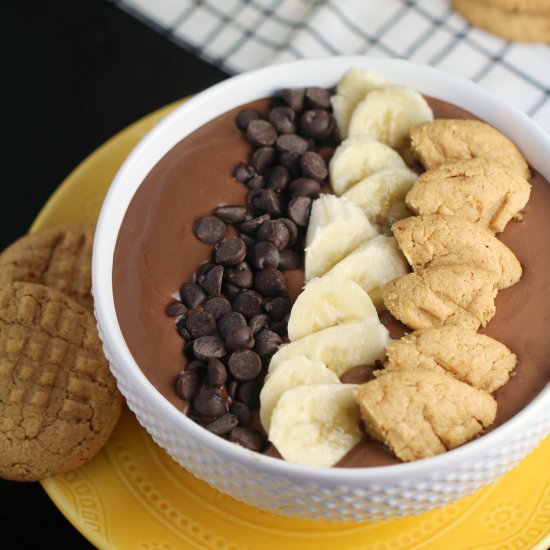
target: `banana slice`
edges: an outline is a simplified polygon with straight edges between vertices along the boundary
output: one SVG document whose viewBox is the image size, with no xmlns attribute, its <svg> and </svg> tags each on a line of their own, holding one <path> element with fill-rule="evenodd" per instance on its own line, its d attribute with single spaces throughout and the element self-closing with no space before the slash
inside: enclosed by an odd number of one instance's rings
<svg viewBox="0 0 550 550">
<path fill-rule="evenodd" d="M 396 221 L 411 215 L 405 203 L 405 198 L 417 179 L 417 174 L 408 168 L 389 168 L 375 173 L 359 182 L 348 190 L 342 196 L 358 206 L 364 211 L 371 222 L 382 230 L 389 227 Z"/>
<path fill-rule="evenodd" d="M 382 289 L 388 282 L 409 272 L 409 267 L 405 258 L 399 249 L 395 238 L 380 235 L 360 246 L 327 272 L 326 277 L 333 277 L 349 279 L 357 283 L 367 292 L 378 311 L 385 310 L 382 295 Z"/>
<path fill-rule="evenodd" d="M 356 183 L 378 171 L 388 168 L 407 168 L 405 162 L 397 152 L 387 145 L 370 137 L 360 136 L 344 140 L 336 150 L 329 164 L 329 177 L 332 188 L 336 195 L 341 195 Z"/>
<path fill-rule="evenodd" d="M 342 138 L 346 137 L 350 117 L 358 102 L 362 100 L 368 92 L 387 85 L 386 81 L 381 75 L 366 69 L 356 68 L 352 68 L 345 74 L 339 82 L 336 89 L 336 93 L 331 99 L 332 106 L 335 119 Z"/>
<path fill-rule="evenodd" d="M 350 202 L 331 195 L 323 195 L 313 203 L 306 238 L 305 263 L 305 281 L 322 275 L 334 265 L 363 242 L 372 238 L 378 233 L 362 210 Z"/>
<path fill-rule="evenodd" d="M 356 283 L 348 279 L 343 279 L 328 277 L 314 278 L 306 284 L 303 291 L 298 297 L 292 308 L 288 324 L 288 337 L 291 342 L 308 335 L 332 326 L 353 322 L 366 321 L 373 319 L 378 323 L 378 317 L 376 309 L 367 293 Z"/>
<path fill-rule="evenodd" d="M 399 151 L 405 152 L 410 144 L 410 131 L 412 127 L 433 120 L 433 112 L 421 94 L 411 89 L 393 86 L 389 86 L 369 92 L 365 99 L 358 104 L 354 110 L 350 120 L 348 132 L 348 136 L 371 136 Z"/>
<path fill-rule="evenodd" d="M 266 378 L 260 394 L 260 420 L 266 432 L 269 432 L 273 410 L 282 394 L 287 390 L 295 386 L 317 384 L 340 384 L 339 378 L 320 361 L 312 361 L 303 356 L 297 356 L 289 359 L 280 364 L 278 368 L 271 372 Z"/>
<path fill-rule="evenodd" d="M 302 355 L 313 361 L 321 361 L 339 377 L 355 366 L 371 364 L 385 358 L 385 347 L 390 341 L 388 330 L 379 322 L 373 319 L 366 322 L 359 322 L 333 326 L 305 336 L 280 348 L 272 357 L 269 368 L 269 372 L 275 370 L 283 361 L 296 356 Z"/>
<path fill-rule="evenodd" d="M 283 393 L 273 411 L 269 438 L 286 461 L 309 466 L 329 467 L 335 464 L 362 439 L 363 435 L 359 428 L 359 410 L 354 395 L 359 386 L 351 384 L 322 384 L 318 385 L 303 385 L 292 388 Z"/>
</svg>

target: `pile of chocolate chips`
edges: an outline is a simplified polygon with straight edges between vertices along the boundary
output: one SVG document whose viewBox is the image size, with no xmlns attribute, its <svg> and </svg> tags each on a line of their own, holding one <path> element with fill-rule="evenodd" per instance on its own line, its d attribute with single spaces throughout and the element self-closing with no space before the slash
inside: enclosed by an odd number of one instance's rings
<svg viewBox="0 0 550 550">
<path fill-rule="evenodd" d="M 305 237 L 312 201 L 318 197 L 328 175 L 327 165 L 337 143 L 336 126 L 330 107 L 330 91 L 313 86 L 307 89 L 284 89 L 275 97 L 266 119 L 255 109 L 246 109 L 239 112 L 234 122 L 254 148 L 248 162 L 238 162 L 233 177 L 248 188 L 246 205 L 219 206 L 211 215 L 196 220 L 193 231 L 200 241 L 214 246 L 211 258 L 197 268 L 192 281 L 182 284 L 179 299 L 167 305 L 166 314 L 176 319 L 176 330 L 185 341 L 183 351 L 189 362 L 175 383 L 176 394 L 185 401 L 187 415 L 210 431 L 255 451 L 263 451 L 267 442 L 258 418 L 259 394 L 271 358 L 286 337 L 288 319 L 292 304 L 286 289 L 286 280 L 282 272 L 301 267 Z M 235 237 L 228 238 L 228 226 L 232 226 Z"/>
</svg>

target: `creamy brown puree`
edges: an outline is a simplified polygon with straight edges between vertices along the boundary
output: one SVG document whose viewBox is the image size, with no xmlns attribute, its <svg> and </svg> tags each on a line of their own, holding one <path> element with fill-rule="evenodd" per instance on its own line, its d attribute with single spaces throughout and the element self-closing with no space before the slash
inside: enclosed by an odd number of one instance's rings
<svg viewBox="0 0 550 550">
<path fill-rule="evenodd" d="M 174 146 L 149 173 L 131 201 L 120 230 L 114 254 L 113 283 L 115 307 L 123 335 L 136 362 L 150 381 L 173 405 L 182 411 L 184 403 L 175 395 L 174 381 L 183 368 L 182 341 L 174 328 L 174 320 L 165 315 L 164 308 L 182 283 L 190 280 L 197 266 L 209 258 L 211 247 L 198 241 L 192 231 L 192 224 L 198 217 L 209 214 L 220 204 L 245 204 L 246 187 L 232 179 L 234 164 L 248 159 L 251 149 L 234 125 L 235 114 L 244 107 L 254 107 L 266 113 L 270 100 L 260 100 L 221 115 L 197 130 Z M 496 315 L 482 332 L 506 344 L 519 358 L 515 374 L 505 386 L 495 393 L 499 410 L 492 430 L 512 417 L 536 396 L 550 379 L 550 340 L 548 333 L 550 322 L 550 185 L 536 172 L 532 179 L 532 193 L 522 222 L 512 221 L 499 237 L 516 254 L 524 269 L 522 280 L 513 287 L 499 292 L 496 301 Z M 360 467 L 387 465 L 399 462 L 382 444 L 364 439 L 337 466 Z M 428 99 L 436 118 L 474 118 L 469 113 L 439 100 Z M 290 295 L 295 298 L 303 285 L 303 272 L 286 271 Z M 361 382 L 368 378 L 371 368 L 355 368 L 342 379 L 348 382 Z M 394 337 L 399 337 L 405 328 L 386 312 L 381 318 Z"/>
</svg>

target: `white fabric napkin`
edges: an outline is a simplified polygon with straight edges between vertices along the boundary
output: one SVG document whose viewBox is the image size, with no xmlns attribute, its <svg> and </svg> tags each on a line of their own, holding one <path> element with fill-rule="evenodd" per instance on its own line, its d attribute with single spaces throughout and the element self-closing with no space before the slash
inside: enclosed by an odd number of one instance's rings
<svg viewBox="0 0 550 550">
<path fill-rule="evenodd" d="M 399 57 L 434 66 L 474 81 L 513 104 L 550 132 L 550 45 L 511 43 L 471 26 L 453 10 L 449 0 L 112 0 L 121 8 L 142 19 L 174 41 L 211 63 L 231 73 L 237 73 L 272 64 L 302 58 L 320 57 L 341 54 L 365 54 L 371 56 Z"/>
</svg>

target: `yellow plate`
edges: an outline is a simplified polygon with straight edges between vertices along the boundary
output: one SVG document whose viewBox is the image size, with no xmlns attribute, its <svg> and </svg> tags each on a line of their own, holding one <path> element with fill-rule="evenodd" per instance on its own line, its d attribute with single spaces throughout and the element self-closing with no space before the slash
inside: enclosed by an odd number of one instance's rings
<svg viewBox="0 0 550 550">
<path fill-rule="evenodd" d="M 240 503 L 208 486 L 177 465 L 150 437 L 128 410 L 124 410 L 121 420 L 107 445 L 91 462 L 71 473 L 43 480 L 43 487 L 60 510 L 84 536 L 101 549 L 164 550 L 193 548 L 222 550 L 287 548 L 291 550 L 402 549 L 547 549 L 550 541 L 550 437 L 517 467 L 491 486 L 452 505 L 419 516 L 384 522 L 356 524 L 329 524 L 290 519 L 264 512 Z M 171 105 L 139 121 L 111 139 L 81 164 L 54 193 L 33 224 L 32 231 L 74 220 L 95 221 L 108 186 L 120 165 L 137 142 L 164 116 L 176 106 Z"/>
</svg>

